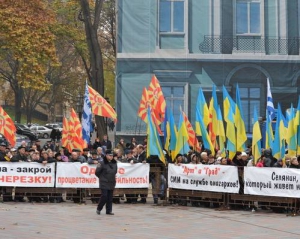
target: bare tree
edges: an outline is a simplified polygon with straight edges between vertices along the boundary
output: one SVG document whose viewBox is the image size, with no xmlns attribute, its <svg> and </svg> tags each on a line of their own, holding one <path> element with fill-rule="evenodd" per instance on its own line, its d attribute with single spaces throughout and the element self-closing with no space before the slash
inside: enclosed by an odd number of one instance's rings
<svg viewBox="0 0 300 239">
<path fill-rule="evenodd" d="M 104 92 L 104 80 L 103 65 L 102 52 L 99 39 L 98 38 L 98 32 L 104 0 L 94 0 L 94 6 L 90 6 L 90 0 L 80 0 L 81 10 L 79 17 L 79 19 L 83 21 L 85 26 L 86 38 L 87 43 L 89 52 L 90 68 L 88 70 L 87 64 L 85 64 L 87 69 L 88 76 L 93 88 L 97 91 L 103 96 Z M 103 117 L 96 117 L 97 130 L 99 135 L 103 135 L 107 130 Z"/>
</svg>

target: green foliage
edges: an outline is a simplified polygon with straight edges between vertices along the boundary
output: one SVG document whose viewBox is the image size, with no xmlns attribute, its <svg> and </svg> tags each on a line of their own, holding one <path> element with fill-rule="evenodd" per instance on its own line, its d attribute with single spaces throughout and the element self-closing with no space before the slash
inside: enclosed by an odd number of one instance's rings
<svg viewBox="0 0 300 239">
<path fill-rule="evenodd" d="M 59 64 L 56 57 L 56 51 L 54 43 L 55 38 L 54 34 L 50 31 L 51 26 L 55 23 L 55 19 L 53 13 L 42 0 L 32 0 L 28 1 L 18 0 L 13 1 L 9 0 L 1 0 L 0 17 L 0 36 L 1 46 L 0 58 L 5 59 L 10 58 L 10 60 L 14 65 L 12 78 L 18 82 L 13 82 L 24 88 L 29 88 L 29 87 L 42 90 L 48 89 L 50 85 L 45 79 L 45 74 L 49 65 L 55 66 Z M 7 65 L 11 67 L 10 62 Z"/>
</svg>

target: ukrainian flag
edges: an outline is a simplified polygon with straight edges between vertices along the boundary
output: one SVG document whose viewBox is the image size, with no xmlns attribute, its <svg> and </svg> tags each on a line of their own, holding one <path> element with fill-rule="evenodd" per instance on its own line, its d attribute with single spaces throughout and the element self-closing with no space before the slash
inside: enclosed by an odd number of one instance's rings
<svg viewBox="0 0 300 239">
<path fill-rule="evenodd" d="M 148 157 L 151 155 L 157 155 L 161 161 L 165 164 L 166 164 L 165 157 L 162 148 L 161 143 L 158 132 L 155 125 L 154 124 L 151 114 L 151 112 L 150 108 L 148 108 L 147 115 L 147 157 Z"/>
</svg>

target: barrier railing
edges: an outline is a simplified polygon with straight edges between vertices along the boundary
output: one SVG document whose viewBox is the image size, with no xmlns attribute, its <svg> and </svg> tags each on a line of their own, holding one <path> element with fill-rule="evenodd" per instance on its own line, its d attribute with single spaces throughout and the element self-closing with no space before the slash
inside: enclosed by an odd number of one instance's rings
<svg viewBox="0 0 300 239">
<path fill-rule="evenodd" d="M 175 204 L 197 206 L 205 206 L 223 209 L 247 207 L 249 209 L 254 209 L 258 207 L 268 208 L 276 210 L 281 209 L 294 214 L 299 210 L 299 199 L 295 196 L 273 196 L 245 194 L 241 191 L 238 193 L 218 192 L 202 190 L 183 189 L 167 187 L 162 180 L 168 177 L 168 170 L 160 165 L 151 165 L 149 173 L 150 178 L 149 182 L 151 186 L 148 188 L 115 188 L 114 195 L 118 197 L 137 198 L 139 194 L 148 196 L 148 198 L 154 195 L 165 196 L 164 200 L 159 202 L 166 204 Z M 30 198 L 41 197 L 55 197 L 64 194 L 67 198 L 71 198 L 76 202 L 82 203 L 87 200 L 92 200 L 97 201 L 101 193 L 100 189 L 96 188 L 66 188 L 44 187 L 5 187 L 1 186 L 0 191 L 4 200 L 9 199 L 15 196 L 26 196 Z M 267 177 L 270 182 L 265 184 L 266 179 L 261 177 L 251 184 L 251 188 L 258 190 L 255 186 L 260 183 L 260 187 L 271 185 L 271 179 L 277 193 L 280 192 L 281 179 L 285 181 L 285 191 L 292 191 L 286 188 L 291 187 L 293 182 L 296 186 L 292 186 L 296 194 L 298 189 L 297 184 L 298 170 L 286 169 L 289 173 L 283 169 L 279 171 L 275 168 L 263 169 L 271 171 Z M 255 169 L 244 168 L 248 176 L 244 178 L 246 182 L 250 180 Z M 245 184 L 243 177 L 239 177 L 241 181 L 239 183 L 241 187 Z M 199 169 L 204 166 L 198 166 L 198 171 L 194 173 L 200 173 Z M 211 183 L 216 182 L 214 178 Z M 183 171 L 188 169 L 181 168 Z M 189 169 L 188 173 L 192 174 Z M 282 171 L 282 175 L 278 174 Z M 175 181 L 179 179 L 176 177 Z"/>
</svg>

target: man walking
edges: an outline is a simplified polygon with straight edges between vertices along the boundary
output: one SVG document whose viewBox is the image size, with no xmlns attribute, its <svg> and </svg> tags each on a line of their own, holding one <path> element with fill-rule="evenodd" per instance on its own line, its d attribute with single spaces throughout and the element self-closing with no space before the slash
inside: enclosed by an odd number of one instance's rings
<svg viewBox="0 0 300 239">
<path fill-rule="evenodd" d="M 113 191 L 115 187 L 116 183 L 117 163 L 113 158 L 113 151 L 111 150 L 106 150 L 106 154 L 103 161 L 98 164 L 96 170 L 95 174 L 99 179 L 100 187 L 101 191 L 101 195 L 99 203 L 97 207 L 96 214 L 97 212 L 98 216 L 106 203 L 106 214 L 109 215 L 114 215 L 112 211 Z"/>
</svg>

